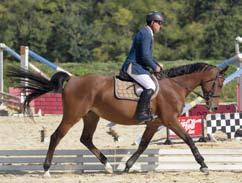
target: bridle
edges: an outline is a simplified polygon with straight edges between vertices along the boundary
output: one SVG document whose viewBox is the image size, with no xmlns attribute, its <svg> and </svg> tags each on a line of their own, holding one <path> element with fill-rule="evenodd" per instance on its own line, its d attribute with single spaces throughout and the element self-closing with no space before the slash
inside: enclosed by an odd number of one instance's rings
<svg viewBox="0 0 242 183">
<path fill-rule="evenodd" d="M 192 91 L 193 93 L 207 101 L 208 101 L 212 98 L 220 98 L 220 95 L 215 95 L 214 92 L 215 94 L 215 89 L 216 81 L 221 78 L 224 78 L 224 75 L 218 73 L 215 78 L 205 81 L 202 81 L 200 85 L 204 85 L 202 84 L 205 83 L 213 82 L 212 85 L 211 89 L 207 92 L 205 93 L 207 94 L 202 95 L 199 93 L 195 91 Z M 220 84 L 219 83 L 218 87 L 222 87 L 224 85 Z"/>
<path fill-rule="evenodd" d="M 205 83 L 213 82 L 212 85 L 211 89 L 203 95 L 197 92 L 192 90 L 187 87 L 182 85 L 178 82 L 175 80 L 171 78 L 168 79 L 171 79 L 176 83 L 182 87 L 187 89 L 188 91 L 193 93 L 202 98 L 206 101 L 208 101 L 212 98 L 218 98 L 221 96 L 219 95 L 215 95 L 214 92 L 215 94 L 215 89 L 216 81 L 221 78 L 224 78 L 224 74 L 222 74 L 218 73 L 215 78 L 207 80 L 208 81 L 202 81 L 200 84 L 201 86 Z M 154 74 L 156 75 L 157 79 L 168 78 L 165 74 L 166 73 L 161 72 L 159 73 Z M 224 85 L 220 84 L 219 83 L 218 87 L 222 87 Z"/>
</svg>

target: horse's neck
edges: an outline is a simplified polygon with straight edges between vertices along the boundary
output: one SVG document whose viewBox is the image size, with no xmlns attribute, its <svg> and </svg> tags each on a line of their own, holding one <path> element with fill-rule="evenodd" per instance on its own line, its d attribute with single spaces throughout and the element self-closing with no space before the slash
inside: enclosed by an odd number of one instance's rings
<svg viewBox="0 0 242 183">
<path fill-rule="evenodd" d="M 174 80 L 178 83 L 176 84 L 180 85 L 181 89 L 185 90 L 186 96 L 197 87 L 201 84 L 201 82 L 202 78 L 201 73 L 195 72 L 197 73 L 193 73 L 180 76 L 174 78 Z"/>
</svg>

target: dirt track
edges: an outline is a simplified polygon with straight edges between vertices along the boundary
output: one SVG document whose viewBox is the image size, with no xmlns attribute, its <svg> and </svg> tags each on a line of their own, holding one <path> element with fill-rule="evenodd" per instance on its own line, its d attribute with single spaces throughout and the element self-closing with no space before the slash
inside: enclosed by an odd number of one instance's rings
<svg viewBox="0 0 242 183">
<path fill-rule="evenodd" d="M 107 183 L 242 183 L 242 173 L 226 172 L 210 172 L 210 175 L 207 176 L 203 175 L 199 172 L 170 172 L 160 173 L 148 172 L 150 173 L 146 173 L 112 174 L 83 174 L 85 175 L 70 174 L 52 175 L 52 178 L 47 179 L 40 177 L 37 175 L 0 175 L 1 183 L 94 183 L 98 182 Z"/>
<path fill-rule="evenodd" d="M 61 174 L 53 174 L 51 179 L 44 179 L 41 175 L 37 174 L 13 175 L 15 174 L 0 174 L 0 183 L 9 183 L 13 182 L 24 183 L 32 182 L 37 183 L 48 182 L 52 182 L 56 183 L 63 182 L 67 183 L 71 182 L 78 183 L 97 182 L 122 183 L 135 182 L 139 183 L 144 182 L 181 182 L 192 183 L 196 182 L 227 183 L 235 183 L 242 182 L 242 172 L 215 172 L 211 171 L 209 176 L 206 176 L 199 172 L 185 172 L 182 171 L 178 172 L 163 172 L 157 173 L 153 172 L 143 173 L 103 174 L 104 173 L 86 174 L 69 174 L 65 173 Z M 61 116 L 49 116 L 45 117 L 36 117 L 36 123 L 31 122 L 30 120 L 19 117 L 0 117 L 0 150 L 11 149 L 48 149 L 48 143 L 40 143 L 40 131 L 43 127 L 47 127 L 47 134 L 50 135 L 55 130 L 59 123 Z M 109 148 L 137 148 L 137 146 L 133 145 L 136 138 L 143 131 L 144 127 L 140 126 L 133 126 L 129 127 L 123 126 L 117 126 L 115 127 L 122 139 L 122 142 L 114 143 L 112 137 L 107 134 L 108 128 L 106 127 L 107 121 L 101 120 L 94 136 L 94 142 L 100 149 Z M 64 138 L 59 145 L 57 149 L 86 149 L 82 144 L 81 145 L 79 140 L 82 130 L 82 122 L 80 122 L 70 130 L 70 131 Z M 211 143 L 197 143 L 198 148 L 242 148 L 242 141 L 236 141 L 232 142 Z M 153 148 L 169 149 L 176 148 L 188 148 L 185 144 L 170 145 L 172 146 L 158 145 L 153 143 L 148 147 Z M 157 140 L 164 136 L 164 133 L 158 132 L 152 140 Z"/>
</svg>

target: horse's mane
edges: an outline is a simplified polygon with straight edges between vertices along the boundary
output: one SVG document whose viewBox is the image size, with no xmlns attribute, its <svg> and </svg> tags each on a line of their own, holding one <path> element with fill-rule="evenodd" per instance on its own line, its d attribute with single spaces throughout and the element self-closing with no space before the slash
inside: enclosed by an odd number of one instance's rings
<svg viewBox="0 0 242 183">
<path fill-rule="evenodd" d="M 170 78 L 179 76 L 187 74 L 192 74 L 190 73 L 204 71 L 210 68 L 214 68 L 215 66 L 207 64 L 208 63 L 196 63 L 194 64 L 190 64 L 176 67 L 169 69 L 163 71 L 163 73 L 166 77 L 170 77 Z"/>
</svg>

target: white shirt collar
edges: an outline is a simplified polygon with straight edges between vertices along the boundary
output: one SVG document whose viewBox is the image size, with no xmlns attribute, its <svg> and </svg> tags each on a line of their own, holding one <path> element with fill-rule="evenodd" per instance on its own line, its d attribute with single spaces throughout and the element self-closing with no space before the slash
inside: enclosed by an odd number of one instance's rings
<svg viewBox="0 0 242 183">
<path fill-rule="evenodd" d="M 149 29 L 152 36 L 153 38 L 153 32 L 151 28 L 149 28 L 151 27 L 147 25 L 148 31 Z"/>
</svg>

